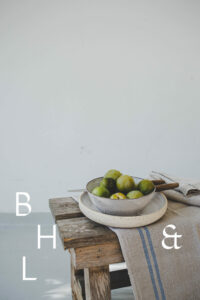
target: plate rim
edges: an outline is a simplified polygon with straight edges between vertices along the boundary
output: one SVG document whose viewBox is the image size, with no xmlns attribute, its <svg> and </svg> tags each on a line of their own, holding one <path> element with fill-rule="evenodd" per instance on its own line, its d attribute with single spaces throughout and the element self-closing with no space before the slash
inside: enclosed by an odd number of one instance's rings
<svg viewBox="0 0 200 300">
<path fill-rule="evenodd" d="M 118 216 L 106 214 L 92 209 L 83 204 L 83 200 L 82 199 L 85 194 L 87 194 L 87 190 L 80 194 L 79 201 L 79 207 L 83 214 L 90 219 L 95 222 L 98 223 L 108 226 L 122 228 L 131 228 L 144 226 L 153 223 L 158 220 L 164 215 L 167 210 L 168 204 L 167 198 L 164 194 L 159 192 L 159 196 L 160 194 L 164 200 L 164 205 L 158 210 L 152 213 L 136 216 Z M 119 226 L 111 225 L 107 224 L 109 223 L 116 223 L 114 222 L 118 221 L 125 222 Z M 144 225 L 137 225 L 137 226 L 133 224 L 135 222 L 138 224 L 142 223 Z M 99 217 L 100 219 L 104 219 L 103 221 L 99 221 Z M 144 218 L 148 219 L 146 220 L 148 221 L 144 222 Z M 130 223 L 130 226 L 127 224 Z M 90 215 L 92 212 L 92 216 Z M 87 215 L 89 214 L 90 216 Z"/>
</svg>

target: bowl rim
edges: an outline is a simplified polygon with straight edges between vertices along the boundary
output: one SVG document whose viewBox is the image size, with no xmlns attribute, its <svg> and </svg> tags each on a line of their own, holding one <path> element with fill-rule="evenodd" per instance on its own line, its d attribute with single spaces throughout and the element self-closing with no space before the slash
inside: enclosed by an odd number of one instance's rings
<svg viewBox="0 0 200 300">
<path fill-rule="evenodd" d="M 121 201 L 119 202 L 126 200 L 124 201 L 128 201 L 133 202 L 135 199 L 135 201 L 139 199 L 143 199 L 152 194 L 156 191 L 156 187 L 154 187 L 154 190 L 150 193 L 141 197 L 133 199 L 126 198 L 124 199 L 111 199 L 109 196 L 109 198 L 97 196 L 93 194 L 88 189 L 88 185 L 93 181 L 99 179 L 103 179 L 104 177 L 102 176 L 100 177 L 94 178 L 88 182 L 87 182 L 86 186 L 86 190 L 91 196 L 96 197 L 102 199 L 117 201 Z M 136 178 L 142 180 L 144 179 L 136 176 L 130 176 L 134 178 L 132 179 Z"/>
</svg>

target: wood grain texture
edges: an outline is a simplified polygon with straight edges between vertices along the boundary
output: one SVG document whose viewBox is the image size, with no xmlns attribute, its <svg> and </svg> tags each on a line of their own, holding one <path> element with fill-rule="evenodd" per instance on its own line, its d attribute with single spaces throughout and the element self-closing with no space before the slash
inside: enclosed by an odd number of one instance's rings
<svg viewBox="0 0 200 300">
<path fill-rule="evenodd" d="M 100 225 L 92 221 L 85 217 L 81 217 L 83 218 L 75 218 L 67 220 L 66 219 L 62 220 L 58 220 L 57 223 L 59 231 L 59 233 L 65 249 L 70 248 L 84 247 L 89 245 L 93 245 L 100 244 L 110 241 L 118 241 L 118 239 L 115 233 L 105 226 Z"/>
<path fill-rule="evenodd" d="M 72 257 L 73 263 L 76 269 L 82 269 L 88 267 L 92 267 L 108 265 L 110 264 L 124 262 L 124 259 L 118 240 L 110 242 L 103 244 L 90 246 L 73 249 L 69 249 Z"/>
<path fill-rule="evenodd" d="M 71 280 L 72 298 L 74 300 L 85 300 L 85 293 L 84 278 L 82 270 L 79 271 L 75 270 L 72 260 L 71 262 Z"/>
<path fill-rule="evenodd" d="M 179 183 L 170 183 L 168 184 L 164 184 L 156 185 L 156 190 L 157 192 L 167 190 L 173 189 L 179 187 Z"/>
<path fill-rule="evenodd" d="M 109 300 L 111 299 L 110 278 L 109 267 L 107 266 L 102 267 L 85 268 L 84 270 L 85 286 L 86 296 L 86 300 Z"/>
<path fill-rule="evenodd" d="M 118 270 L 110 272 L 110 284 L 111 290 L 117 289 L 125 287 L 131 286 L 130 280 L 127 269 L 120 269 L 122 270 Z M 80 283 L 83 291 L 83 294 L 85 290 L 84 285 L 84 277 L 83 270 L 79 270 L 77 271 L 76 272 L 76 277 Z"/>
<path fill-rule="evenodd" d="M 166 182 L 163 180 L 151 180 L 154 184 L 155 185 L 164 184 Z"/>
<path fill-rule="evenodd" d="M 67 197 L 65 198 L 58 198 L 50 199 L 49 202 L 49 206 L 51 210 L 53 216 L 55 220 L 55 221 L 63 219 L 67 219 L 79 217 L 83 216 L 82 212 L 80 210 L 77 202 L 71 197 Z"/>
</svg>

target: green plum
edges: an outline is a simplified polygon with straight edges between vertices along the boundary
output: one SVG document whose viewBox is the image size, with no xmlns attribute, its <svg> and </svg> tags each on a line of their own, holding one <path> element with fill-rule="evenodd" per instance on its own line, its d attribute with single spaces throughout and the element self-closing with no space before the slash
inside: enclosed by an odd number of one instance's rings
<svg viewBox="0 0 200 300">
<path fill-rule="evenodd" d="M 100 186 L 102 186 L 108 189 L 111 194 L 115 192 L 116 190 L 116 181 L 114 179 L 110 178 L 103 178 L 101 182 L 100 181 Z"/>
<path fill-rule="evenodd" d="M 130 191 L 135 189 L 135 184 L 134 180 L 131 176 L 127 175 L 122 175 L 117 179 L 116 184 L 118 190 L 123 193 L 127 193 L 130 192 Z"/>
<path fill-rule="evenodd" d="M 132 199 L 136 199 L 141 197 L 144 196 L 141 192 L 137 190 L 132 190 L 134 191 L 130 191 L 127 195 L 127 198 Z"/>
<path fill-rule="evenodd" d="M 99 186 L 95 187 L 92 191 L 92 195 L 93 194 L 100 197 L 104 197 L 108 198 L 110 195 L 110 191 L 109 193 L 108 189 L 103 186 Z"/>
<path fill-rule="evenodd" d="M 111 178 L 115 180 L 118 180 L 116 179 L 122 175 L 121 172 L 117 171 L 119 170 L 112 169 L 108 171 L 104 176 L 104 178 Z"/>
<path fill-rule="evenodd" d="M 126 199 L 126 196 L 122 193 L 116 193 L 110 196 L 112 197 L 109 198 L 116 200 L 122 199 Z"/>
<path fill-rule="evenodd" d="M 154 190 L 155 187 L 152 181 L 145 179 L 141 181 L 140 181 L 138 185 L 138 189 L 145 195 L 149 194 L 150 193 Z"/>
</svg>

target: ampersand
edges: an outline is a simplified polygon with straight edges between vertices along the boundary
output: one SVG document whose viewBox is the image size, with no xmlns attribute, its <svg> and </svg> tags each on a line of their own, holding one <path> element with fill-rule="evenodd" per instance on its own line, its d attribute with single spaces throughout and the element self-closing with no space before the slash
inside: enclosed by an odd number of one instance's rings
<svg viewBox="0 0 200 300">
<path fill-rule="evenodd" d="M 176 228 L 176 226 L 172 224 L 170 224 L 166 226 L 163 230 L 163 236 L 165 236 L 165 237 L 162 241 L 162 247 L 168 250 L 175 248 L 173 249 L 179 249 L 183 246 L 178 246 L 177 242 L 178 238 L 181 238 L 182 236 L 183 235 L 178 235 L 176 231 L 174 234 L 169 234 L 166 232 L 166 228 L 172 228 L 174 231 Z M 170 246 L 166 245 L 165 240 L 169 238 L 174 239 L 174 243 L 173 246 Z"/>
</svg>

